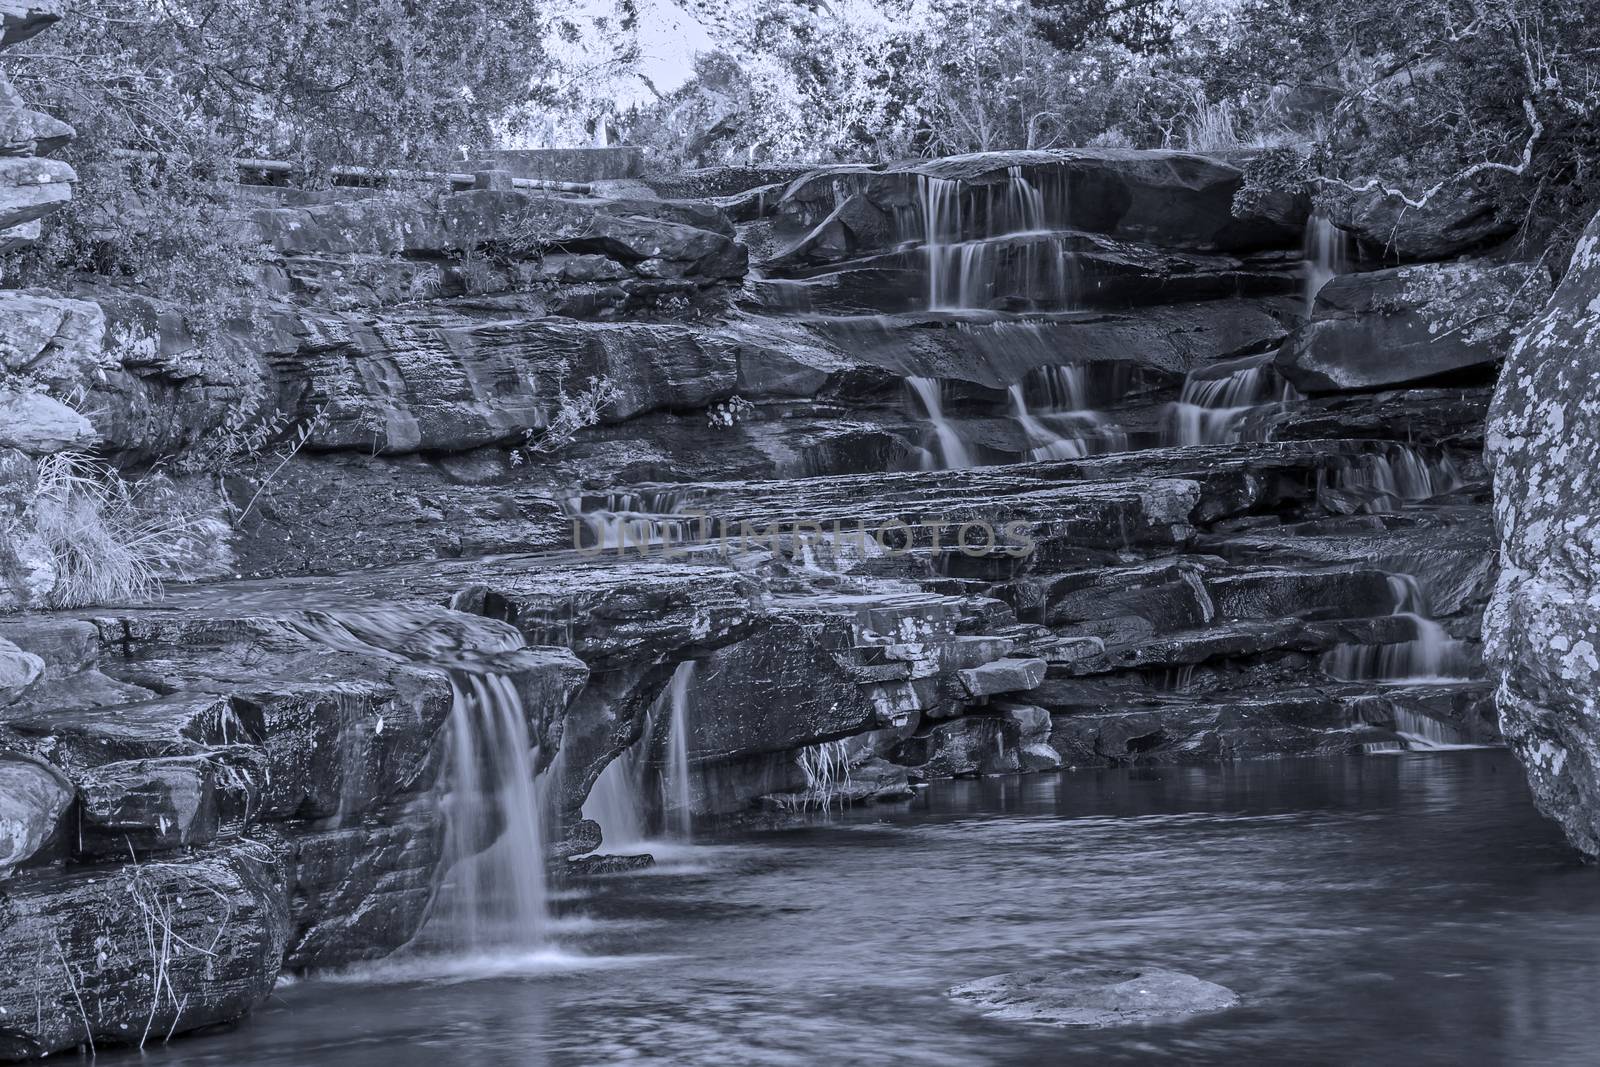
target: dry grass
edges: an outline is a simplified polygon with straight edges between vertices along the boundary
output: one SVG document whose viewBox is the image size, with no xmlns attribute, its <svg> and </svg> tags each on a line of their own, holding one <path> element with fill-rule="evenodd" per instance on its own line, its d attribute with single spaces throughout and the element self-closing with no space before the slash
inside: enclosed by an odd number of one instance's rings
<svg viewBox="0 0 1600 1067">
<path fill-rule="evenodd" d="M 227 526 L 213 515 L 192 510 L 167 483 L 147 488 L 124 480 L 112 467 L 81 454 L 67 452 L 40 460 L 36 490 L 23 519 L 43 544 L 55 567 L 56 583 L 50 598 L 51 607 L 66 608 L 149 598 L 158 592 L 163 577 L 185 577 L 197 561 L 216 556 L 217 544 L 226 538 Z"/>
</svg>

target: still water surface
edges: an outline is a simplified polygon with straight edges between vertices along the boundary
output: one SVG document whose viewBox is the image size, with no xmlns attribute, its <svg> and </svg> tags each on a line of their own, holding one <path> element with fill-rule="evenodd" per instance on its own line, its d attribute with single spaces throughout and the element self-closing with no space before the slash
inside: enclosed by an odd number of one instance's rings
<svg viewBox="0 0 1600 1067">
<path fill-rule="evenodd" d="M 242 1027 L 148 1051 L 144 1061 L 165 1065 L 409 1065 L 772 1064 L 1375 1063 L 1384 1064 L 1597 1063 L 1600 1053 L 1600 871 L 1580 865 L 1530 804 L 1518 765 L 1504 752 L 1470 751 L 1173 769 L 1097 771 L 936 783 L 911 804 L 864 809 L 796 829 L 736 832 L 663 851 L 659 870 L 605 879 L 558 898 L 557 951 L 535 960 L 478 962 L 442 976 L 391 970 L 286 985 Z M 1180 1024 L 1107 1031 L 1065 1031 L 987 1020 L 943 997 L 950 984 L 1017 968 L 1101 964 L 1158 964 L 1226 985 L 1243 997 L 1241 1008 Z"/>
</svg>

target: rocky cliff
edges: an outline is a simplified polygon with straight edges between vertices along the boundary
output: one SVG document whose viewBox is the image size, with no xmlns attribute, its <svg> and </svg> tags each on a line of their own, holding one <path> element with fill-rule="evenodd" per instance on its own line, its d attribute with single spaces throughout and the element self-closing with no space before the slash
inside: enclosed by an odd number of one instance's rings
<svg viewBox="0 0 1600 1067">
<path fill-rule="evenodd" d="M 133 1043 L 239 1017 L 284 969 L 315 969 L 375 958 L 412 943 L 451 873 L 442 798 L 454 783 L 448 736 L 473 692 L 512 691 L 542 786 L 549 870 L 564 878 L 601 864 L 611 830 L 583 816 L 602 775 L 628 770 L 642 819 L 658 827 L 770 809 L 902 799 L 929 777 L 1347 753 L 1498 741 L 1476 637 L 1494 572 L 1481 425 L 1502 337 L 1522 326 L 1541 281 L 1528 267 L 1470 261 L 1343 273 L 1307 303 L 1303 199 L 1234 212 L 1243 173 L 1230 162 L 1182 153 L 1077 150 L 986 155 L 908 165 L 694 180 L 716 197 L 666 200 L 638 182 L 599 183 L 589 196 L 520 189 L 487 172 L 469 189 L 236 189 L 235 227 L 261 253 L 258 289 L 239 319 L 203 336 L 160 294 L 87 285 L 73 296 L 7 293 L 4 358 L 27 370 L 29 417 L 0 422 L 0 481 L 12 517 L 0 607 L 35 609 L 0 623 L 0 1054 L 29 1056 L 89 1041 Z M 131 602 L 52 612 L 61 580 L 28 532 L 29 495 L 44 459 L 86 451 L 216 504 L 227 574 Z M 546 448 L 576 392 L 604 382 L 595 420 Z M 227 967 L 151 947 L 166 932 L 181 943 L 227 943 Z"/>
</svg>

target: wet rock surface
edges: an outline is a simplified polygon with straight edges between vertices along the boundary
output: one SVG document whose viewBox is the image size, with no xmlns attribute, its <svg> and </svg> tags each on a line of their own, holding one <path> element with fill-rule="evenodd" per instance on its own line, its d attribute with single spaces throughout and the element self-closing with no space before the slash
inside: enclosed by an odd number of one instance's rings
<svg viewBox="0 0 1600 1067">
<path fill-rule="evenodd" d="M 1195 155 L 1109 151 L 1024 153 L 776 176 L 769 196 L 737 174 L 698 177 L 719 202 L 538 195 L 499 188 L 403 197 L 366 190 L 244 191 L 238 224 L 273 247 L 255 331 L 229 333 L 204 354 L 160 296 L 128 293 L 15 306 L 18 359 L 63 389 L 94 381 L 87 425 L 109 454 L 138 464 L 195 450 L 255 391 L 304 434 L 304 447 L 266 481 L 236 534 L 239 569 L 253 578 L 169 588 L 158 601 L 0 622 L 0 773 L 28 783 L 0 829 L 0 864 L 15 868 L 0 900 L 0 950 L 63 980 L 52 1009 L 3 1033 L 20 1054 L 184 1030 L 237 1017 L 287 968 L 325 968 L 386 955 L 415 937 L 443 880 L 445 739 L 466 678 L 491 672 L 516 690 L 550 822 L 546 864 L 573 878 L 632 870 L 647 860 L 611 843 L 583 807 L 607 769 L 628 768 L 652 798 L 682 761 L 684 819 L 897 802 L 928 778 L 1448 747 L 1498 741 L 1474 635 L 1494 576 L 1481 429 L 1486 386 L 1422 380 L 1486 370 L 1509 319 L 1470 343 L 1430 335 L 1435 299 L 1392 293 L 1393 314 L 1356 299 L 1327 322 L 1357 338 L 1340 351 L 1416 343 L 1402 373 L 1367 359 L 1297 380 L 1276 354 L 1301 320 L 1298 206 L 1235 217 L 1236 165 Z M 237 908 L 237 961 L 211 982 L 179 973 L 177 1004 L 145 982 L 143 956 L 99 961 L 96 939 L 134 946 L 148 914 L 120 900 L 88 925 L 97 892 L 158 877 L 204 883 L 171 917 L 188 938 Z M 1227 993 L 1180 974 L 1093 972 L 1056 985 L 1006 980 L 984 995 L 1076 1025 L 1201 1009 Z M 561 450 L 533 449 L 571 390 L 607 378 L 616 397 Z M 20 544 L 0 558 L 0 607 L 41 604 Z M 0 451 L 5 490 L 35 476 L 42 440 Z M 1502 268 L 1428 268 L 1473 285 Z M 671 805 L 650 799 L 641 815 L 658 826 Z M 930 228 L 923 207 L 963 207 Z"/>
</svg>

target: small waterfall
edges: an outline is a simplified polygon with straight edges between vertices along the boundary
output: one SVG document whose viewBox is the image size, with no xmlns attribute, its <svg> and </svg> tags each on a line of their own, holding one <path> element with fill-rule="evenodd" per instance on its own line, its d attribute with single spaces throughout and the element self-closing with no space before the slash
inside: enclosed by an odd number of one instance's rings
<svg viewBox="0 0 1600 1067">
<path fill-rule="evenodd" d="M 1389 585 L 1395 597 L 1394 614 L 1410 621 L 1415 635 L 1413 640 L 1380 645 L 1343 644 L 1331 649 L 1323 658 L 1321 666 L 1324 673 L 1343 681 L 1367 680 L 1411 684 L 1445 683 L 1472 681 L 1476 664 L 1467 644 L 1451 638 L 1440 624 L 1428 617 L 1426 598 L 1412 575 L 1389 575 Z"/>
<path fill-rule="evenodd" d="M 1306 222 L 1304 244 L 1305 272 L 1305 296 L 1307 315 L 1311 313 L 1317 294 L 1335 275 L 1349 271 L 1349 236 L 1320 211 L 1313 211 Z"/>
<path fill-rule="evenodd" d="M 600 824 L 602 832 L 602 845 L 607 850 L 624 849 L 641 845 L 646 839 L 646 827 L 643 800 L 639 791 L 639 767 L 634 748 L 613 758 L 604 768 L 585 799 L 582 815 Z"/>
<path fill-rule="evenodd" d="M 1298 392 L 1279 376 L 1271 364 L 1272 356 L 1268 354 L 1218 365 L 1187 375 L 1178 401 L 1170 406 L 1163 430 L 1164 442 L 1177 445 L 1192 445 L 1230 443 L 1243 439 L 1243 423 L 1250 412 L 1260 407 L 1300 399 Z"/>
<path fill-rule="evenodd" d="M 1030 461 L 1041 461 L 1082 458 L 1088 455 L 1088 450 L 1082 438 L 1062 436 L 1048 427 L 1029 412 L 1021 383 L 1015 383 L 1008 387 L 1015 418 L 1026 436 L 1029 448 L 1027 456 Z"/>
<path fill-rule="evenodd" d="M 1060 236 L 1049 231 L 1052 221 L 1044 192 L 1027 177 L 1022 166 L 1010 166 L 1004 186 L 996 183 L 973 187 L 956 180 L 918 175 L 922 248 L 928 277 L 927 306 L 930 310 L 985 309 L 1000 295 L 1055 308 L 1070 307 L 1075 263 Z M 1064 203 L 1056 214 L 1065 216 Z"/>
<path fill-rule="evenodd" d="M 443 873 L 427 922 L 414 943 L 476 954 L 539 946 L 547 923 L 542 841 L 534 781 L 532 752 L 523 703 L 510 680 L 500 675 L 471 675 L 454 679 L 449 741 L 449 778 L 442 804 L 445 820 Z"/>
<path fill-rule="evenodd" d="M 667 759 L 662 779 L 664 806 L 668 822 L 679 838 L 688 840 L 692 835 L 693 789 L 688 755 L 690 742 L 689 701 L 697 668 L 696 660 L 687 660 L 677 665 L 665 695 L 668 713 Z"/>
<path fill-rule="evenodd" d="M 565 509 L 574 521 L 574 547 L 598 550 L 624 551 L 628 549 L 681 543 L 692 539 L 689 521 L 672 517 L 681 511 L 681 500 L 678 492 L 615 493 L 598 498 L 572 497 L 566 501 Z"/>
<path fill-rule="evenodd" d="M 1332 483 L 1334 489 L 1366 498 L 1365 509 L 1371 511 L 1391 511 L 1408 502 L 1424 501 L 1454 491 L 1462 486 L 1464 479 L 1447 453 L 1440 453 L 1437 459 L 1430 459 L 1411 446 L 1396 444 L 1384 451 L 1366 454 L 1347 466 L 1334 472 Z"/>
<path fill-rule="evenodd" d="M 444 833 L 438 880 L 423 924 L 406 948 L 427 955 L 480 956 L 539 947 L 548 928 L 540 809 L 535 781 L 535 757 L 525 705 L 513 679 L 496 669 L 500 657 L 526 647 L 522 635 L 509 628 L 485 629 L 468 645 L 445 620 L 423 608 L 385 606 L 377 609 L 318 612 L 284 620 L 302 635 L 336 650 L 429 664 L 448 674 L 452 698 L 439 794 Z"/>
<path fill-rule="evenodd" d="M 936 378 L 922 377 L 910 377 L 905 380 L 919 402 L 924 414 L 930 423 L 934 439 L 938 450 L 937 455 L 929 458 L 937 461 L 937 469 L 958 469 L 975 466 L 974 461 L 961 437 L 945 417 L 942 408 L 941 383 Z"/>
</svg>

